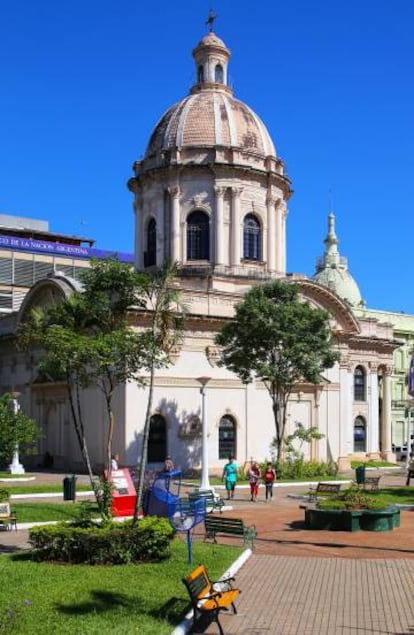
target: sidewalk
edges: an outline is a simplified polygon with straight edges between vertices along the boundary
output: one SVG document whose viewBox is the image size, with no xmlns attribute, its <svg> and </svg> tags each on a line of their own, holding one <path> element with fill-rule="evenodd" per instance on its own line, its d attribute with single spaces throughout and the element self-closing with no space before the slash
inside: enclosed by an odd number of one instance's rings
<svg viewBox="0 0 414 635">
<path fill-rule="evenodd" d="M 306 491 L 306 487 L 277 487 L 273 500 L 266 504 L 262 490 L 256 503 L 250 502 L 248 488 L 236 488 L 236 499 L 232 502 L 233 510 L 223 513 L 230 517 L 243 518 L 246 524 L 256 524 L 258 535 L 255 552 L 236 575 L 236 584 L 243 591 L 237 601 L 238 615 L 224 614 L 219 618 L 227 635 L 292 635 L 296 634 L 325 635 L 407 635 L 414 632 L 414 511 L 409 510 L 401 512 L 401 527 L 389 532 L 337 532 L 305 530 L 303 526 L 304 511 L 299 509 L 300 501 L 287 495 Z M 0 533 L 0 553 L 27 548 L 27 530 Z M 404 472 L 387 474 L 382 477 L 381 485 L 403 485 Z M 213 623 L 205 630 L 205 635 L 218 635 L 217 625 Z M 219 537 L 219 541 L 240 544 L 240 540 Z M 195 539 L 200 540 L 204 537 L 199 527 Z"/>
</svg>

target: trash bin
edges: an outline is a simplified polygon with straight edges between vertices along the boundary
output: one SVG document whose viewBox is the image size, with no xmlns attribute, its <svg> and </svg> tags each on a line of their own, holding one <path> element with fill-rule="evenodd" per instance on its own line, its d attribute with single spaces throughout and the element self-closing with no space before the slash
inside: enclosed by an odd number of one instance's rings
<svg viewBox="0 0 414 635">
<path fill-rule="evenodd" d="M 357 485 L 363 485 L 365 482 L 365 471 L 366 469 L 364 465 L 357 467 L 355 471 L 356 473 L 356 481 Z"/>
<path fill-rule="evenodd" d="M 63 500 L 75 500 L 76 490 L 76 476 L 74 475 L 72 476 L 66 476 L 63 480 Z"/>
</svg>

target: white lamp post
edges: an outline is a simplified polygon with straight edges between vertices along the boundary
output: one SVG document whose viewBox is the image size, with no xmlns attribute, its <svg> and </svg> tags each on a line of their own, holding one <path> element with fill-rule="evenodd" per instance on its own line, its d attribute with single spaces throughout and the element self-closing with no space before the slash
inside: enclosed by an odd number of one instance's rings
<svg viewBox="0 0 414 635">
<path fill-rule="evenodd" d="M 202 396 L 202 446 L 202 462 L 201 483 L 200 490 L 212 490 L 209 480 L 208 448 L 208 428 L 206 406 L 206 387 L 211 378 L 204 376 L 197 379 L 201 386 L 200 392 Z"/>
<path fill-rule="evenodd" d="M 13 456 L 12 462 L 9 466 L 9 470 L 11 474 L 24 474 L 25 470 L 23 466 L 19 460 L 19 448 L 16 440 Z M 20 409 L 20 406 L 17 399 L 20 394 L 21 393 L 11 392 L 12 398 L 10 401 L 10 408 L 14 415 L 17 415 Z"/>
</svg>

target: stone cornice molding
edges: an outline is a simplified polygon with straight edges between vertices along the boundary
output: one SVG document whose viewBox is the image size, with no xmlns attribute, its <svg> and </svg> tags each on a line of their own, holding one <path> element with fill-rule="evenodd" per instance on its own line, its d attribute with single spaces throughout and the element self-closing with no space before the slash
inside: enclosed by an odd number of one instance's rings
<svg viewBox="0 0 414 635">
<path fill-rule="evenodd" d="M 360 334 L 360 328 L 359 323 L 348 305 L 326 287 L 315 282 L 304 278 L 291 280 L 287 279 L 287 281 L 297 285 L 299 288 L 301 295 L 312 300 L 321 305 L 332 314 L 348 333 Z"/>
</svg>

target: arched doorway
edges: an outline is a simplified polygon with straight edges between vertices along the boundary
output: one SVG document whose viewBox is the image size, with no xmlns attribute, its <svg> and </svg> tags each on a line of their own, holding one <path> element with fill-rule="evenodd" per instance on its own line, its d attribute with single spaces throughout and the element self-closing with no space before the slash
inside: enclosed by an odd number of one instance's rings
<svg viewBox="0 0 414 635">
<path fill-rule="evenodd" d="M 148 445 L 148 463 L 163 462 L 167 455 L 167 427 L 166 422 L 163 416 L 158 414 L 151 416 Z"/>
</svg>

